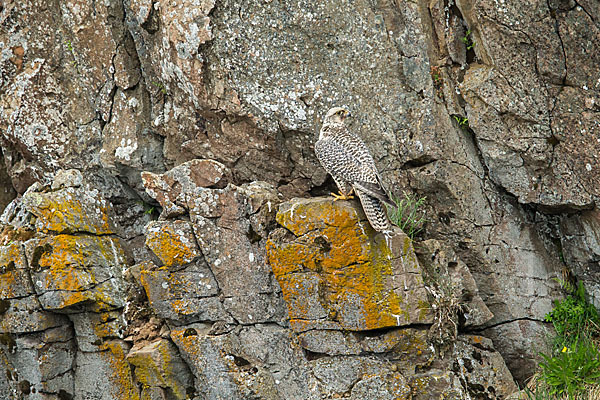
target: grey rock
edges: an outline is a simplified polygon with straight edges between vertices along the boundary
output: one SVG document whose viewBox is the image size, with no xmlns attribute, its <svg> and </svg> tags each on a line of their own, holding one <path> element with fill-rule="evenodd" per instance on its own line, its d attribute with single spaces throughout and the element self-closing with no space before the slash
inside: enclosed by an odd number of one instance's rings
<svg viewBox="0 0 600 400">
<path fill-rule="evenodd" d="M 352 389 L 350 399 L 362 399 L 407 399 L 411 399 L 411 389 L 406 378 L 397 372 L 388 372 L 388 373 L 381 375 L 370 376 L 357 382 Z"/>
<path fill-rule="evenodd" d="M 224 335 L 213 336 L 207 334 L 207 327 L 202 325 L 192 325 L 171 330 L 171 337 L 196 378 L 195 382 L 197 393 L 201 398 L 228 399 L 317 399 L 318 395 L 307 388 L 307 369 L 302 364 L 301 350 L 291 344 L 289 331 L 279 326 L 257 324 L 253 327 L 241 328 Z"/>
<path fill-rule="evenodd" d="M 139 393 L 138 388 L 134 386 L 132 376 L 129 365 L 125 360 L 125 356 L 128 352 L 130 347 L 126 343 L 116 340 L 106 341 L 103 351 L 91 352 L 78 351 L 76 356 L 77 360 L 77 366 L 74 379 L 76 383 L 74 391 L 74 398 L 83 398 L 93 400 L 109 400 L 120 397 L 131 399 L 139 399 Z"/>
<path fill-rule="evenodd" d="M 298 335 L 299 340 L 302 347 L 307 350 L 316 353 L 331 355 L 355 355 L 361 353 L 361 348 L 356 338 L 352 334 L 334 330 L 309 330 Z"/>
<path fill-rule="evenodd" d="M 68 319 L 65 316 L 41 309 L 39 301 L 33 296 L 6 300 L 2 301 L 3 306 L 8 306 L 8 309 L 0 315 L 0 332 L 7 333 L 20 333 L 35 332 L 60 326 L 68 323 Z"/>
<path fill-rule="evenodd" d="M 59 170 L 56 174 L 53 181 L 51 186 L 52 190 L 56 190 L 65 188 L 70 187 L 78 187 L 82 186 L 83 181 L 83 177 L 80 170 L 74 169 L 70 169 L 68 170 Z"/>
<path fill-rule="evenodd" d="M 125 329 L 125 322 L 123 316 L 116 311 L 102 313 L 90 312 L 74 313 L 69 315 L 73 328 L 78 339 L 78 350 L 84 352 L 99 352 L 107 349 L 106 348 L 103 341 L 113 338 L 122 336 Z"/>
<path fill-rule="evenodd" d="M 150 172 L 142 172 L 141 176 L 145 189 L 149 196 L 158 201 L 163 209 L 161 215 L 166 218 L 184 214 L 186 207 L 186 198 L 187 194 L 192 193 L 197 187 L 210 187 L 215 186 L 224 187 L 226 183 L 230 178 L 231 173 L 227 167 L 217 161 L 211 160 L 192 160 L 179 165 L 163 174 L 154 174 Z"/>
<path fill-rule="evenodd" d="M 500 354 L 493 350 L 492 342 L 483 336 L 466 335 L 460 337 L 453 347 L 451 354 L 443 359 L 437 360 L 422 372 L 410 377 L 410 385 L 416 389 L 413 394 L 413 398 L 421 400 L 436 398 L 454 398 L 458 399 L 473 398 L 480 396 L 487 396 L 493 398 L 505 398 L 518 390 Z"/>
<path fill-rule="evenodd" d="M 68 393 L 73 393 L 74 385 L 73 369 L 75 360 L 76 344 L 70 326 L 66 325 L 62 327 L 36 333 L 14 336 L 13 342 L 9 348 L 5 347 L 7 341 L 3 339 L 3 344 L 0 348 L 0 351 L 14 370 L 14 379 L 18 382 L 16 386 L 18 391 L 17 396 L 7 398 L 21 398 L 27 389 L 33 394 L 33 398 L 44 399 L 42 393 L 57 393 L 62 390 Z"/>
<path fill-rule="evenodd" d="M 600 260 L 600 218 L 598 210 L 592 210 L 581 214 L 580 216 L 570 215 L 561 216 L 560 226 L 561 234 L 561 244 L 564 252 L 565 262 L 572 268 L 574 273 L 584 285 L 590 299 L 596 307 L 600 307 L 600 268 L 597 267 Z"/>
<path fill-rule="evenodd" d="M 350 392 L 351 388 L 359 381 L 362 376 L 364 367 L 364 361 L 358 357 L 326 357 L 310 362 L 311 371 L 316 380 L 320 392 L 326 396 L 330 396 L 334 394 L 341 394 Z"/>
<path fill-rule="evenodd" d="M 535 369 L 540 360 L 538 353 L 541 351 L 547 353 L 548 338 L 552 335 L 551 327 L 546 323 L 538 321 L 522 320 L 517 320 L 512 322 L 508 322 L 492 329 L 485 330 L 481 333 L 493 341 L 494 347 L 502 349 L 502 355 L 514 378 L 520 383 L 530 377 L 530 371 Z M 492 348 L 491 344 L 487 348 Z M 531 352 L 532 347 L 535 351 Z"/>
<path fill-rule="evenodd" d="M 480 297 L 476 283 L 464 262 L 458 258 L 452 249 L 436 240 L 429 240 L 420 243 L 417 252 L 421 264 L 425 266 L 425 270 L 428 275 L 428 283 L 436 287 L 443 292 L 448 291 L 456 300 L 461 307 L 461 312 L 465 319 L 465 327 L 479 326 L 484 324 L 493 318 L 493 315 Z"/>
<path fill-rule="evenodd" d="M 194 322 L 211 321 L 223 321 L 229 323 L 233 322 L 232 317 L 228 314 L 221 301 L 218 297 L 218 286 L 211 271 L 203 264 L 199 262 L 175 271 L 170 271 L 164 268 L 159 268 L 149 263 L 141 265 L 141 283 L 147 295 L 150 306 L 159 317 L 164 318 L 177 324 L 186 324 Z"/>
<path fill-rule="evenodd" d="M 197 188 L 193 193 L 188 194 L 188 207 L 195 235 L 203 255 L 216 280 L 226 308 L 235 319 L 243 323 L 256 323 L 270 321 L 281 321 L 285 314 L 283 304 L 280 299 L 278 285 L 274 283 L 270 268 L 267 263 L 265 247 L 266 237 L 260 235 L 273 220 L 275 207 L 279 200 L 273 188 L 259 184 L 250 185 L 240 188 L 230 184 L 224 189 Z M 254 229 L 250 221 L 250 215 L 254 215 Z"/>
</svg>

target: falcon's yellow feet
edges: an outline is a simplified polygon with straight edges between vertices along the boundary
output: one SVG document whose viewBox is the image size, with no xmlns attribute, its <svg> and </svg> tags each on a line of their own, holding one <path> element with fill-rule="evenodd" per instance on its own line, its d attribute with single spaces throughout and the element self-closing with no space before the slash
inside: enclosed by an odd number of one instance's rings
<svg viewBox="0 0 600 400">
<path fill-rule="evenodd" d="M 334 198 L 334 201 L 343 200 L 347 200 L 352 199 L 355 197 L 350 194 L 348 195 L 342 194 L 340 191 L 340 194 L 330 193 Z"/>
</svg>

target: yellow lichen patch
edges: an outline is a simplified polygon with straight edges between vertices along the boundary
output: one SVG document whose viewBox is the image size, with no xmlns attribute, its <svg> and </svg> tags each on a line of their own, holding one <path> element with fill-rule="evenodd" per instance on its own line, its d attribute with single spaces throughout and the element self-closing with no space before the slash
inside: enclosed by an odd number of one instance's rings
<svg viewBox="0 0 600 400">
<path fill-rule="evenodd" d="M 296 237 L 281 235 L 272 237 L 266 245 L 269 262 L 280 285 L 293 327 L 305 327 L 310 320 L 323 324 L 322 318 L 329 318 L 348 330 L 365 330 L 404 325 L 430 321 L 430 310 L 422 305 L 427 301 L 418 263 L 409 239 L 399 231 L 393 240 L 391 250 L 382 235 L 376 234 L 352 203 L 319 199 L 297 200 L 282 204 L 277 217 L 278 222 L 293 233 Z"/>
<path fill-rule="evenodd" d="M 133 349 L 127 357 L 127 361 L 135 367 L 134 373 L 137 380 L 145 386 L 153 386 L 165 388 L 169 388 L 172 392 L 176 399 L 186 399 L 186 387 L 177 374 L 179 367 L 175 365 L 177 352 L 173 345 L 167 340 L 161 339 L 141 349 Z"/>
<path fill-rule="evenodd" d="M 109 219 L 109 204 L 106 200 L 92 196 L 86 191 L 82 189 L 69 188 L 56 192 L 47 193 L 29 192 L 23 197 L 23 203 L 28 211 L 36 216 L 36 230 L 41 231 L 51 231 L 61 233 L 86 232 L 97 234 L 114 234 L 114 228 Z"/>
<path fill-rule="evenodd" d="M 129 364 L 126 360 L 126 354 L 128 350 L 122 342 L 117 340 L 104 343 L 100 346 L 101 350 L 107 350 L 100 353 L 106 364 L 110 366 L 111 375 L 109 379 L 112 384 L 113 391 L 112 398 L 119 400 L 139 400 L 139 396 L 137 388 L 134 384 Z"/>
<path fill-rule="evenodd" d="M 318 249 L 299 243 L 286 243 L 278 247 L 271 241 L 267 241 L 266 248 L 268 256 L 272 261 L 271 266 L 276 275 L 284 275 L 289 273 L 301 271 L 305 267 L 312 270 L 317 270 L 317 266 L 316 262 L 323 260 L 319 253 Z"/>
<path fill-rule="evenodd" d="M 316 203 L 313 199 L 303 200 L 298 199 L 291 202 L 284 203 L 277 214 L 276 219 L 278 223 L 288 229 L 297 236 L 301 236 L 317 228 L 321 229 L 327 226 L 341 228 L 354 227 L 358 218 L 357 211 L 347 203 L 335 203 L 331 200 L 320 200 Z"/>
<path fill-rule="evenodd" d="M 30 284 L 27 272 L 24 268 L 25 262 L 21 244 L 17 242 L 4 246 L 0 246 L 0 299 L 7 299 L 26 296 L 34 292 Z"/>
<path fill-rule="evenodd" d="M 199 335 L 200 333 L 196 328 L 188 327 L 179 327 L 171 330 L 171 338 L 177 347 L 179 351 L 184 357 L 192 372 L 197 376 L 201 366 L 206 362 L 202 359 L 206 356 L 203 351 L 202 340 Z"/>
<path fill-rule="evenodd" d="M 91 300 L 98 304 L 118 304 L 119 300 L 114 297 L 120 294 L 110 281 L 113 271 L 125 263 L 123 250 L 117 241 L 109 237 L 59 235 L 28 242 L 28 256 L 32 272 L 32 278 L 38 292 L 43 296 L 41 300 L 49 308 L 60 309 Z"/>
<path fill-rule="evenodd" d="M 174 221 L 170 222 L 158 221 L 153 221 L 146 226 L 146 244 L 150 249 L 163 263 L 166 266 L 184 265 L 192 261 L 201 254 L 194 239 L 191 225 L 187 222 L 183 221 Z"/>
<path fill-rule="evenodd" d="M 95 335 L 99 338 L 113 338 L 118 336 L 121 325 L 118 321 L 119 315 L 115 312 L 103 312 L 99 313 L 90 313 L 92 321 L 91 325 Z"/>
</svg>

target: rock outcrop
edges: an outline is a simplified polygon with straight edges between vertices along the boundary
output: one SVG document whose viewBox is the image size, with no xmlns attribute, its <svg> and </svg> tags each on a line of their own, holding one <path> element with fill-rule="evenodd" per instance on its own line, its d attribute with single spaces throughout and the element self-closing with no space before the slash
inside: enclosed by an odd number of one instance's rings
<svg viewBox="0 0 600 400">
<path fill-rule="evenodd" d="M 410 239 L 399 230 L 389 241 L 370 227 L 358 204 L 319 198 L 309 200 L 297 199 L 282 204 L 270 184 L 256 183 L 240 186 L 229 184 L 221 189 L 193 185 L 181 194 L 181 211 L 171 218 L 149 222 L 145 227 L 146 245 L 154 259 L 131 265 L 135 257 L 126 254 L 113 228 L 112 206 L 104 199 L 89 197 L 89 188 L 84 186 L 55 189 L 34 185 L 3 217 L 5 245 L 2 249 L 2 327 L 3 363 L 11 375 L 0 385 L 7 397 L 127 399 L 182 399 L 315 398 L 347 396 L 354 399 L 430 398 L 434 396 L 469 396 L 481 392 L 505 397 L 516 390 L 509 371 L 489 340 L 480 336 L 448 334 L 444 353 L 436 352 L 430 335 L 442 326 L 434 319 L 447 315 L 447 324 L 458 324 L 457 315 L 437 313 Z M 154 189 L 173 174 L 146 181 L 151 194 L 167 202 Z M 435 277 L 453 284 L 447 271 Z M 473 284 L 467 269 L 462 269 L 460 276 Z M 202 181 L 208 186 L 216 180 Z"/>
<path fill-rule="evenodd" d="M 543 319 L 561 293 L 561 281 L 580 280 L 598 306 L 600 272 L 598 146 L 600 8 L 591 1 L 390 1 L 264 2 L 220 0 L 122 0 L 88 1 L 6 0 L 0 6 L 0 227 L 0 362 L 7 372 L 0 376 L 0 397 L 11 399 L 312 398 L 327 397 L 376 398 L 420 396 L 418 386 L 436 395 L 500 398 L 532 375 L 551 328 Z M 427 224 L 414 244 L 400 233 L 389 243 L 373 233 L 354 203 L 333 203 L 321 197 L 335 188 L 314 156 L 312 146 L 323 114 L 333 105 L 344 105 L 353 111 L 350 126 L 366 141 L 387 187 L 397 196 L 405 191 L 426 197 Z"/>
<path fill-rule="evenodd" d="M 338 329 L 360 331 L 418 324 L 431 323 L 432 317 L 421 272 L 409 238 L 400 231 L 386 241 L 385 237 L 375 234 L 363 215 L 359 215 L 357 207 L 344 203 L 333 205 L 333 200 L 317 199 L 283 203 L 276 219 L 284 229 L 274 231 L 267 245 L 269 262 L 278 281 L 287 304 L 291 327 L 298 332 L 316 329 Z"/>
</svg>

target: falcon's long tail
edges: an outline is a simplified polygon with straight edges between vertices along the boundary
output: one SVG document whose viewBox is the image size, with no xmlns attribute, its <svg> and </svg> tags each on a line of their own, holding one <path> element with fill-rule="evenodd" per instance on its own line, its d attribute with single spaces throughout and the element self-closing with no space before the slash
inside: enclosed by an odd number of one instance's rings
<svg viewBox="0 0 600 400">
<path fill-rule="evenodd" d="M 386 210 L 383 204 L 379 199 L 368 194 L 359 189 L 354 189 L 359 198 L 366 216 L 373 228 L 377 231 L 383 233 L 388 233 L 392 232 L 391 225 L 387 216 Z"/>
</svg>

